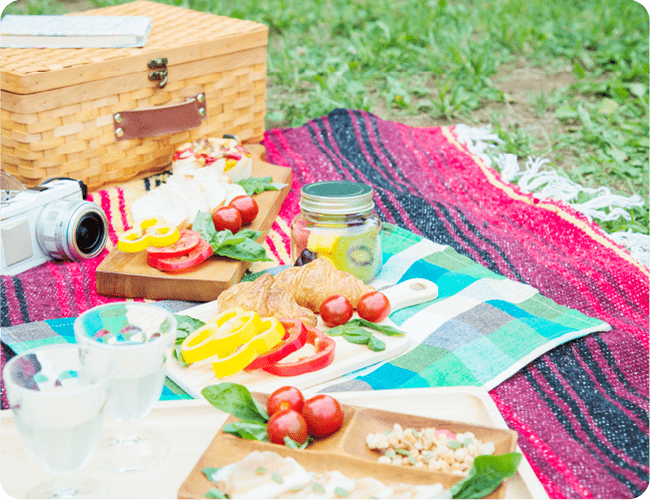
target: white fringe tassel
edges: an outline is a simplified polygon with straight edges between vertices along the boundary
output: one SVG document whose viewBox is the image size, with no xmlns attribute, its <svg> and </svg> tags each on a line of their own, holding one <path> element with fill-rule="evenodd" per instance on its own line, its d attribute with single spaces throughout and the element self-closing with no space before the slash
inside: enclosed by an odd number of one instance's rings
<svg viewBox="0 0 650 500">
<path fill-rule="evenodd" d="M 489 150 L 503 141 L 487 127 L 470 127 L 461 123 L 454 128 L 460 141 L 465 142 L 469 150 L 481 158 L 485 164 L 498 170 L 505 182 L 516 182 L 523 192 L 532 193 L 539 197 L 563 201 L 579 212 L 585 215 L 590 221 L 594 219 L 609 221 L 622 217 L 630 221 L 629 213 L 625 210 L 635 206 L 642 207 L 645 199 L 638 195 L 628 197 L 612 194 L 610 188 L 604 187 L 598 189 L 586 188 L 552 171 L 540 171 L 541 167 L 550 160 L 530 157 L 525 163 L 523 173 L 520 168 L 517 155 L 500 153 L 496 155 L 488 154 Z M 650 267 L 650 236 L 627 230 L 608 234 L 613 241 L 626 247 L 634 258 L 647 267 Z M 581 192 L 596 196 L 585 203 L 573 202 Z M 609 213 L 604 210 L 609 208 Z"/>
</svg>

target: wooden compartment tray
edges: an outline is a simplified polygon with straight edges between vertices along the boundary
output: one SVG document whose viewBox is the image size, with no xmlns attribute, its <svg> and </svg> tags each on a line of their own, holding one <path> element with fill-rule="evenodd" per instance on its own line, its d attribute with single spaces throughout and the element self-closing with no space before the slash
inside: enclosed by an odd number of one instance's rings
<svg viewBox="0 0 650 500">
<path fill-rule="evenodd" d="M 424 428 L 448 429 L 455 433 L 472 431 L 476 438 L 484 442 L 493 441 L 497 455 L 515 451 L 517 447 L 517 433 L 511 430 L 450 420 L 439 419 L 362 407 L 343 403 L 344 420 L 341 429 L 331 436 L 317 439 L 304 450 L 292 449 L 282 445 L 247 440 L 219 431 L 179 489 L 178 498 L 202 498 L 213 485 L 201 471 L 208 467 L 221 467 L 241 460 L 254 451 L 273 451 L 285 457 L 292 457 L 309 472 L 328 472 L 336 470 L 351 478 L 373 477 L 388 485 L 400 483 L 419 484 L 433 484 L 440 483 L 447 489 L 461 479 L 458 475 L 433 471 L 407 466 L 399 466 L 377 463 L 381 453 L 369 449 L 365 442 L 366 435 L 392 429 L 394 423 L 399 423 L 404 429 L 412 427 L 418 430 Z M 508 479 L 494 491 L 486 498 L 504 498 Z M 266 403 L 268 395 L 254 392 L 253 397 L 262 404 Z M 237 421 L 236 417 L 230 416 L 225 423 Z"/>
</svg>

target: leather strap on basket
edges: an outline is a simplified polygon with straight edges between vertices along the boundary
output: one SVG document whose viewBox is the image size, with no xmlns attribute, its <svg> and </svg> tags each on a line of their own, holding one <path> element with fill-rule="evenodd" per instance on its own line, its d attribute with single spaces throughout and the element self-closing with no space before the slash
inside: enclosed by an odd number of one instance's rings
<svg viewBox="0 0 650 500">
<path fill-rule="evenodd" d="M 184 102 L 150 108 L 137 109 L 116 113 L 113 118 L 116 141 L 178 133 L 199 126 L 203 118 L 208 116 L 204 94 L 199 94 L 188 99 Z"/>
</svg>

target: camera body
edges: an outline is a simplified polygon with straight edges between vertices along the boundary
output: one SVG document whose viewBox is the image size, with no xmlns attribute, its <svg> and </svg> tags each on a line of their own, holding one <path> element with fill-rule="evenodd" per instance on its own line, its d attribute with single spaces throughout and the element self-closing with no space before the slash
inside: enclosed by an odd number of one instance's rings
<svg viewBox="0 0 650 500">
<path fill-rule="evenodd" d="M 97 204 L 85 200 L 80 181 L 64 179 L 51 181 L 29 189 L 18 191 L 2 191 L 2 198 L 0 218 L 0 247 L 2 275 L 15 275 L 53 259 L 70 260 L 80 260 L 97 256 L 105 248 L 108 224 L 105 213 Z"/>
</svg>

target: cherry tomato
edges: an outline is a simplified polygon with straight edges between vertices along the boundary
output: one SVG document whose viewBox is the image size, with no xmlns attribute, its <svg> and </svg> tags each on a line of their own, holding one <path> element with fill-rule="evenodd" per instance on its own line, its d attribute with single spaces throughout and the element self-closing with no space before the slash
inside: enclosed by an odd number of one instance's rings
<svg viewBox="0 0 650 500">
<path fill-rule="evenodd" d="M 325 324 L 330 327 L 338 326 L 348 322 L 353 315 L 354 309 L 349 300 L 345 297 L 341 295 L 333 295 L 323 301 L 320 306 L 319 312 Z"/>
<path fill-rule="evenodd" d="M 240 213 L 236 208 L 229 206 L 225 206 L 219 208 L 212 212 L 212 218 L 216 231 L 229 230 L 234 234 L 240 230 L 242 226 L 242 218 Z"/>
<path fill-rule="evenodd" d="M 180 272 L 188 270 L 201 263 L 213 254 L 213 250 L 209 243 L 201 238 L 197 246 L 188 253 L 177 257 L 165 258 L 159 258 L 150 253 L 147 258 L 147 263 L 151 266 L 163 271 L 172 272 Z"/>
<path fill-rule="evenodd" d="M 165 247 L 159 247 L 151 246 L 145 249 L 149 255 L 153 255 L 159 258 L 166 258 L 177 257 L 188 253 L 195 248 L 196 248 L 201 238 L 199 233 L 197 231 L 189 230 L 179 230 L 180 238 L 174 243 Z"/>
<path fill-rule="evenodd" d="M 357 304 L 357 313 L 361 318 L 371 322 L 379 322 L 386 318 L 390 314 L 391 308 L 389 300 L 383 293 L 377 291 L 373 291 L 365 294 L 360 298 Z"/>
<path fill-rule="evenodd" d="M 272 393 L 267 401 L 267 410 L 269 415 L 271 416 L 280 410 L 291 409 L 300 413 L 302 410 L 304 402 L 304 397 L 300 390 L 295 387 L 289 386 L 285 386 L 276 390 Z"/>
<path fill-rule="evenodd" d="M 242 195 L 234 198 L 228 205 L 235 208 L 240 212 L 242 220 L 242 225 L 247 225 L 251 223 L 259 213 L 259 208 L 256 201 L 251 197 L 246 195 Z"/>
<path fill-rule="evenodd" d="M 296 411 L 291 409 L 287 409 L 278 411 L 272 415 L 267 423 L 267 437 L 271 443 L 284 444 L 284 437 L 288 437 L 300 444 L 304 443 L 308 436 L 308 425 L 304 417 Z"/>
<path fill-rule="evenodd" d="M 327 436 L 335 432 L 341 427 L 344 416 L 343 412 L 337 400 L 328 395 L 321 394 L 313 397 L 305 401 L 302 412 L 302 415 L 307 422 L 310 434 L 317 437 L 322 437 Z"/>
</svg>

